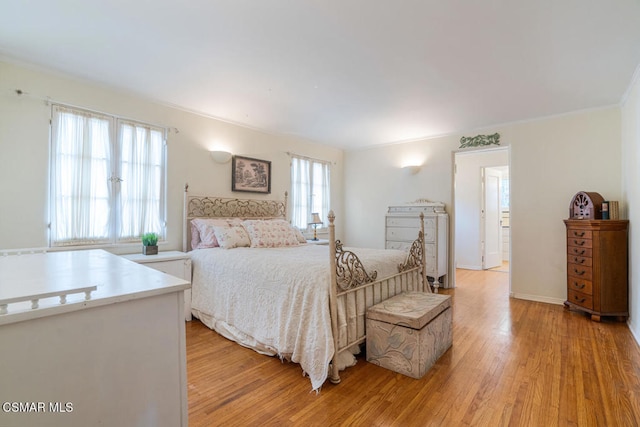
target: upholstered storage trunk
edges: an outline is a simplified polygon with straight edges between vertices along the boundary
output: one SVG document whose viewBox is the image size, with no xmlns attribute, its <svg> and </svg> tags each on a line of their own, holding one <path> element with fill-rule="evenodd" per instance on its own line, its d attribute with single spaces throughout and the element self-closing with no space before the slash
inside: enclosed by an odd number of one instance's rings
<svg viewBox="0 0 640 427">
<path fill-rule="evenodd" d="M 415 378 L 421 378 L 452 344 L 452 320 L 451 297 L 446 295 L 418 292 L 407 292 L 391 298 L 371 307 L 367 310 L 366 331 L 367 336 L 366 343 L 367 361 L 402 374 Z"/>
</svg>

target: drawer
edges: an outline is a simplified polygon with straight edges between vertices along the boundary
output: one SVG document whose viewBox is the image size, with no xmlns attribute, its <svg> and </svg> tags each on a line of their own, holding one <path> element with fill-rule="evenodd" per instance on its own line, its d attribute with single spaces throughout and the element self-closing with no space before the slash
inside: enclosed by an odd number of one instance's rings
<svg viewBox="0 0 640 427">
<path fill-rule="evenodd" d="M 593 289 L 592 282 L 588 280 L 585 280 L 573 277 L 568 277 L 568 290 L 579 292 L 588 295 L 593 295 Z"/>
<path fill-rule="evenodd" d="M 420 229 L 420 222 L 419 217 L 387 217 L 386 221 L 387 227 L 404 227 L 411 228 Z"/>
<path fill-rule="evenodd" d="M 593 244 L 593 243 L 592 239 L 578 238 L 574 238 L 572 237 L 567 239 L 567 245 L 569 246 L 585 248 L 592 248 Z"/>
<path fill-rule="evenodd" d="M 591 267 L 593 261 L 591 257 L 587 257 L 569 254 L 567 260 L 569 263 L 578 265 L 579 266 Z"/>
<path fill-rule="evenodd" d="M 592 249 L 590 248 L 579 247 L 573 246 L 568 246 L 567 248 L 568 256 L 577 255 L 577 256 L 588 257 L 592 257 Z"/>
<path fill-rule="evenodd" d="M 185 260 L 169 260 L 171 261 L 166 261 L 150 263 L 145 263 L 146 266 L 170 275 L 188 280 L 190 280 L 190 278 L 185 277 Z"/>
<path fill-rule="evenodd" d="M 386 241 L 385 249 L 389 249 L 404 250 L 409 250 L 413 242 L 388 241 Z"/>
<path fill-rule="evenodd" d="M 392 228 L 387 228 L 386 236 L 386 240 L 399 241 L 405 241 L 412 242 L 418 238 L 419 229 L 409 228 L 400 228 L 394 227 Z M 425 230 L 425 235 L 427 234 Z M 426 235 L 425 239 L 426 240 Z"/>
<path fill-rule="evenodd" d="M 591 310 L 593 309 L 593 300 L 592 296 L 579 292 L 568 289 L 568 302 L 572 303 Z"/>
<path fill-rule="evenodd" d="M 432 206 L 389 206 L 388 211 L 390 213 L 398 213 L 405 214 L 412 213 L 419 214 L 420 212 L 427 213 L 435 213 L 444 212 L 444 206 L 439 204 Z"/>
<path fill-rule="evenodd" d="M 567 237 L 570 238 L 577 238 L 592 239 L 592 231 L 590 230 L 578 229 L 567 229 Z"/>
<path fill-rule="evenodd" d="M 568 276 L 579 279 L 587 280 L 592 281 L 592 268 L 590 267 L 581 266 L 574 264 L 568 263 L 567 268 Z"/>
</svg>

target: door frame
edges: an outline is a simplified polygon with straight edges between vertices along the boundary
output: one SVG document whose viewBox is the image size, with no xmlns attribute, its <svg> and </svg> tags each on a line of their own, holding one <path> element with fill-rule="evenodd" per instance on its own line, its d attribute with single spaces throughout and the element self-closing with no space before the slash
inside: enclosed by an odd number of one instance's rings
<svg viewBox="0 0 640 427">
<path fill-rule="evenodd" d="M 500 151 L 505 150 L 507 153 L 507 165 L 509 169 L 509 179 L 512 180 L 511 161 L 511 148 L 509 144 L 503 146 L 486 148 L 484 147 L 473 149 L 462 149 L 452 150 L 451 155 L 451 165 L 452 177 L 451 181 L 452 205 L 450 216 L 450 251 L 449 256 L 452 261 L 450 264 L 450 274 L 449 287 L 455 288 L 456 284 L 457 251 L 456 246 L 456 160 L 458 155 L 467 155 L 477 153 L 485 153 L 491 151 Z M 511 293 L 511 284 L 513 267 L 512 262 L 513 233 L 510 233 L 509 258 L 510 266 L 508 274 L 509 276 L 509 293 Z M 514 217 L 510 206 L 510 224 L 513 224 Z M 510 183 L 509 188 L 510 195 L 513 187 Z"/>
</svg>

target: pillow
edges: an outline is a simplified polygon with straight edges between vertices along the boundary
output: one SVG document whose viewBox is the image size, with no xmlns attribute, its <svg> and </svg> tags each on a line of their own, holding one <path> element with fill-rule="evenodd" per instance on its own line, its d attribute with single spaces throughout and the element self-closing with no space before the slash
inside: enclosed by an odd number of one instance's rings
<svg viewBox="0 0 640 427">
<path fill-rule="evenodd" d="M 268 248 L 288 246 L 296 246 L 300 243 L 293 229 L 290 224 L 283 220 L 245 220 L 243 225 L 249 235 L 251 247 L 258 248 Z"/>
<path fill-rule="evenodd" d="M 271 221 L 278 221 L 285 224 L 290 227 L 294 234 L 298 242 L 302 244 L 307 243 L 307 239 L 299 228 L 292 225 L 288 222 L 285 220 L 279 219 L 275 219 Z"/>
<path fill-rule="evenodd" d="M 192 240 L 191 245 L 192 249 L 197 249 L 217 247 L 219 246 L 213 227 L 216 226 L 229 226 L 231 222 L 230 220 L 209 218 L 196 218 L 191 221 L 192 231 Z"/>
<path fill-rule="evenodd" d="M 297 239 L 299 243 L 307 243 L 307 240 L 299 228 L 292 226 L 291 226 Z"/>
<path fill-rule="evenodd" d="M 238 247 L 246 247 L 250 246 L 250 239 L 244 227 L 240 226 L 211 226 L 214 230 L 216 238 L 221 248 L 226 249 L 230 249 Z"/>
<path fill-rule="evenodd" d="M 190 223 L 191 233 L 191 249 L 193 250 L 195 249 L 199 249 L 199 245 L 201 244 L 201 240 L 199 231 L 196 225 L 192 222 Z"/>
<path fill-rule="evenodd" d="M 290 227 L 294 234 L 298 242 L 302 244 L 306 244 L 307 240 L 300 229 L 292 225 L 288 222 L 286 220 L 280 219 L 274 219 L 270 221 L 279 222 L 285 224 L 289 227 Z"/>
</svg>

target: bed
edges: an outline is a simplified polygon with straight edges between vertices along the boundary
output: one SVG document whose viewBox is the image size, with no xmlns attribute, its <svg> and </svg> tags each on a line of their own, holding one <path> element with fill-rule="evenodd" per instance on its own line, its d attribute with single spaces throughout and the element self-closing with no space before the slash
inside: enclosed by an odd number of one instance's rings
<svg viewBox="0 0 640 427">
<path fill-rule="evenodd" d="M 183 244 L 185 252 L 189 252 L 193 265 L 191 303 L 192 314 L 210 328 L 228 338 L 262 353 L 299 363 L 311 382 L 313 390 L 318 391 L 327 378 L 334 383 L 340 383 L 339 371 L 355 363 L 354 355 L 366 340 L 365 317 L 367 308 L 399 293 L 414 290 L 430 292 L 425 271 L 423 228 L 409 251 L 345 247 L 335 236 L 335 214 L 329 213 L 329 245 L 311 245 L 286 221 L 287 196 L 282 200 L 267 200 L 237 199 L 191 195 L 185 186 Z"/>
</svg>

